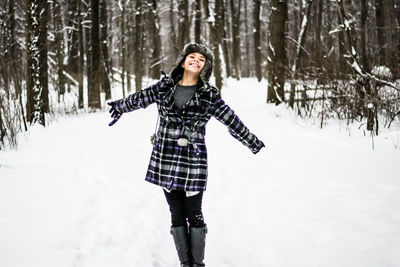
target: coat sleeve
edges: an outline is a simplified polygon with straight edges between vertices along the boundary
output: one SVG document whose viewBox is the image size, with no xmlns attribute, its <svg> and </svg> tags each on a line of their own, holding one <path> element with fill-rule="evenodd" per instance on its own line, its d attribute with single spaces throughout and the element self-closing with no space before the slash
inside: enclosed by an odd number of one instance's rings
<svg viewBox="0 0 400 267">
<path fill-rule="evenodd" d="M 159 97 L 160 90 L 162 89 L 165 82 L 164 80 L 161 80 L 154 84 L 149 87 L 134 93 L 122 99 L 114 101 L 116 104 L 116 108 L 120 113 L 124 113 L 133 111 L 142 108 L 146 108 L 151 104 L 156 102 Z"/>
<path fill-rule="evenodd" d="M 255 154 L 257 153 L 265 146 L 263 142 L 257 138 L 254 134 L 252 134 L 249 130 L 234 112 L 222 99 L 217 89 L 214 93 L 214 104 L 212 110 L 212 115 L 218 120 L 228 127 L 228 130 L 230 134 L 244 145 L 246 146 Z"/>
</svg>

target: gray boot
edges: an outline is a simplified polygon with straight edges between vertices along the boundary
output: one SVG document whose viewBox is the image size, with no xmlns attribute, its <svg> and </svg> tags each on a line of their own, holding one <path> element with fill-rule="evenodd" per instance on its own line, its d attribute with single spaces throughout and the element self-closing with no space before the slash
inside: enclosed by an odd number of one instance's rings
<svg viewBox="0 0 400 267">
<path fill-rule="evenodd" d="M 206 224 L 205 226 L 197 228 L 193 227 L 190 227 L 189 235 L 190 239 L 190 244 L 193 264 L 192 267 L 198 267 L 205 266 L 205 263 L 203 262 L 205 253 L 205 242 L 206 234 L 208 230 Z"/>
<path fill-rule="evenodd" d="M 189 242 L 189 238 L 188 234 L 187 227 L 183 226 L 178 226 L 180 227 L 171 227 L 171 231 L 170 231 L 173 237 L 175 245 L 181 265 L 179 266 L 184 267 L 192 267 L 191 260 L 190 247 Z"/>
</svg>

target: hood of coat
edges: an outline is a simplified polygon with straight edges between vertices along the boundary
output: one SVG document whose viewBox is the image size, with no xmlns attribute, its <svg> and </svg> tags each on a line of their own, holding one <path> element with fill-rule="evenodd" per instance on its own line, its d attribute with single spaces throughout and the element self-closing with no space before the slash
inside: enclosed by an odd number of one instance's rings
<svg viewBox="0 0 400 267">
<path fill-rule="evenodd" d="M 176 62 L 169 75 L 176 84 L 182 77 L 184 70 L 181 66 L 185 59 L 188 54 L 195 52 L 201 53 L 207 59 L 204 66 L 200 73 L 200 78 L 203 83 L 208 83 L 212 73 L 214 56 L 211 50 L 206 46 L 202 44 L 190 43 L 185 45 L 185 46 L 178 57 Z"/>
</svg>

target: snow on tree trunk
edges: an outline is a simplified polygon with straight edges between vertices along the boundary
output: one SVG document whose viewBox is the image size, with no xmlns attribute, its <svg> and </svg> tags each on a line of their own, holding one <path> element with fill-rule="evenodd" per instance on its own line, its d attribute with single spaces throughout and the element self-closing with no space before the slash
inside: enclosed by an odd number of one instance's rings
<svg viewBox="0 0 400 267">
<path fill-rule="evenodd" d="M 309 0 L 305 2 L 305 4 L 306 14 L 304 14 L 301 26 L 300 32 L 298 38 L 296 52 L 294 63 L 292 67 L 292 80 L 290 93 L 289 102 L 289 106 L 293 108 L 294 104 L 295 92 L 295 88 L 294 79 L 295 81 L 297 75 L 298 67 L 300 61 L 300 57 L 303 50 L 304 45 L 306 38 L 306 33 L 308 26 L 310 18 L 311 11 L 312 5 L 313 0 Z"/>
<path fill-rule="evenodd" d="M 286 61 L 285 42 L 285 22 L 287 18 L 287 3 L 284 1 L 273 0 L 271 3 L 271 11 L 269 28 L 268 59 L 268 86 L 267 103 L 276 103 L 276 105 L 284 101 L 284 90 Z"/>
<path fill-rule="evenodd" d="M 48 96 L 47 73 L 47 0 L 27 0 L 26 8 L 27 26 L 27 78 L 27 120 L 32 124 L 38 123 L 44 126 L 46 125 L 45 118 L 45 112 L 48 112 Z"/>
<path fill-rule="evenodd" d="M 104 0 L 100 0 L 99 6 L 100 10 L 100 40 L 101 46 L 102 64 L 101 68 L 102 78 L 102 86 L 104 89 L 106 99 L 111 99 L 111 90 L 110 71 L 111 71 L 109 55 L 108 50 L 108 30 L 107 9 L 107 5 L 108 1 Z"/>
</svg>

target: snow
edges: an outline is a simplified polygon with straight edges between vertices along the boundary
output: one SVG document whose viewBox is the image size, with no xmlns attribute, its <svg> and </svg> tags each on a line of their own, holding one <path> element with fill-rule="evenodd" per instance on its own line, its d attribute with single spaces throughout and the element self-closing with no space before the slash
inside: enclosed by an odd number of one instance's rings
<svg viewBox="0 0 400 267">
<path fill-rule="evenodd" d="M 371 71 L 372 74 L 380 78 L 385 79 L 392 79 L 393 76 L 390 69 L 388 67 L 384 66 L 374 66 Z"/>
<path fill-rule="evenodd" d="M 391 267 L 400 266 L 400 153 L 399 149 L 400 131 L 393 126 L 374 138 L 375 151 L 371 149 L 371 136 L 366 137 L 357 125 L 346 125 L 332 120 L 322 131 L 310 120 L 303 121 L 283 106 L 266 105 L 266 84 L 253 79 L 228 80 L 223 92 L 224 98 L 251 130 L 266 144 L 266 148 L 256 155 L 230 136 L 226 127 L 213 118 L 207 126 L 207 141 L 209 156 L 209 183 L 204 198 L 203 211 L 209 230 L 206 249 L 206 266 L 248 266 L 301 267 L 320 266 L 329 267 L 380 266 Z M 157 116 L 156 107 L 152 106 L 123 116 L 112 128 L 107 125 L 110 120 L 108 111 L 61 118 L 46 128 L 36 124 L 27 135 L 21 136 L 18 151 L 0 151 L 0 267 L 66 267 L 179 266 L 172 238 L 169 233 L 170 216 L 161 188 L 143 181 L 151 151 L 150 136 L 153 132 Z"/>
</svg>

